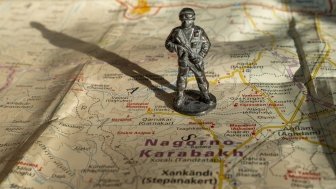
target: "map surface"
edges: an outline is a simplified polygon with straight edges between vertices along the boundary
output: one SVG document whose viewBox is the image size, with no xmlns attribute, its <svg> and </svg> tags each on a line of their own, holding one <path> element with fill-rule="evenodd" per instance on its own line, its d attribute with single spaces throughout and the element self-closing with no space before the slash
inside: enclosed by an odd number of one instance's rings
<svg viewBox="0 0 336 189">
<path fill-rule="evenodd" d="M 47 0 L 0 0 L 0 111 L 0 188 L 31 189 L 61 189 L 98 188 L 139 189 L 178 188 L 227 189 L 236 188 L 251 189 L 270 188 L 277 189 L 300 188 L 316 188 L 331 189 L 336 187 L 336 34 L 336 1 L 332 0 L 267 0 L 242 1 L 218 0 L 98 0 L 94 1 L 72 0 L 51 1 Z M 206 75 L 210 83 L 210 91 L 217 97 L 217 108 L 207 115 L 198 117 L 181 115 L 172 110 L 177 71 L 177 57 L 165 49 L 164 42 L 171 29 L 179 25 L 178 12 L 184 7 L 190 7 L 196 10 L 196 24 L 205 29 L 213 45 L 207 57 Z M 198 88 L 195 79 L 190 76 L 188 88 Z"/>
</svg>

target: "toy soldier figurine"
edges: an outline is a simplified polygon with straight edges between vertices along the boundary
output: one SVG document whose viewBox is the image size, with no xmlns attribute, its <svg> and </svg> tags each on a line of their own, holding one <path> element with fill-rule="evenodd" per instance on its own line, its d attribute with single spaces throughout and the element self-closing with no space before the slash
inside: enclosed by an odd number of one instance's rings
<svg viewBox="0 0 336 189">
<path fill-rule="evenodd" d="M 194 25 L 195 13 L 193 9 L 189 8 L 183 8 L 179 14 L 179 18 L 182 23 L 181 26 L 177 27 L 172 30 L 165 43 L 165 47 L 171 52 L 176 52 L 178 56 L 178 67 L 179 65 L 177 80 L 177 93 L 174 104 L 174 108 L 179 112 L 190 115 L 202 115 L 216 107 L 216 99 L 213 95 L 209 93 L 209 84 L 204 73 L 204 58 L 208 52 L 211 44 L 205 32 L 201 27 Z M 190 90 L 186 91 L 187 83 L 187 79 L 189 71 L 193 73 L 196 79 L 200 91 Z"/>
</svg>

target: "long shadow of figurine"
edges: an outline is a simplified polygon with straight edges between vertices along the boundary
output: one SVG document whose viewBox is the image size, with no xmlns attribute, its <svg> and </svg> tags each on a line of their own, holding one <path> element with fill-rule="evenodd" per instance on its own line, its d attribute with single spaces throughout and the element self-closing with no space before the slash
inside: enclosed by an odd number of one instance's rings
<svg viewBox="0 0 336 189">
<path fill-rule="evenodd" d="M 53 31 L 48 29 L 43 25 L 34 21 L 29 24 L 34 28 L 38 29 L 42 33 L 43 37 L 47 39 L 50 43 L 58 47 L 72 49 L 94 57 L 107 63 L 113 66 L 118 69 L 123 73 L 128 76 L 134 78 L 134 80 L 154 91 L 156 97 L 164 102 L 169 108 L 173 109 L 173 99 L 174 93 L 169 93 L 153 85 L 150 81 L 154 81 L 160 85 L 166 87 L 170 89 L 175 90 L 175 86 L 166 80 L 161 76 L 153 73 L 126 59 L 114 53 L 101 48 L 98 46 L 72 37 L 62 33 Z M 0 181 L 4 180 L 13 168 L 23 155 L 33 144 L 46 128 L 46 127 L 51 121 L 45 123 L 38 128 L 25 144 L 24 146 L 18 149 L 14 157 L 11 158 L 11 161 L 8 161 L 0 173 Z M 5 161 L 6 157 L 0 160 Z"/>
<path fill-rule="evenodd" d="M 330 84 L 326 80 L 335 78 L 323 78 L 320 81 L 318 78 L 312 79 L 311 72 L 308 66 L 308 62 L 306 59 L 306 54 L 303 48 L 303 45 L 299 33 L 295 27 L 296 23 L 294 17 L 290 22 L 288 34 L 294 41 L 300 64 L 300 69 L 295 73 L 294 78 L 294 82 L 303 83 L 307 89 L 307 100 L 312 101 L 308 104 L 309 116 L 309 121 L 312 128 L 315 133 L 317 133 L 318 140 L 328 145 L 322 145 L 323 152 L 328 160 L 329 165 L 332 169 L 335 175 L 336 171 L 336 159 L 335 150 L 330 148 L 336 146 L 336 140 L 332 137 L 332 133 L 336 130 L 336 125 L 331 123 L 336 121 L 335 117 L 330 119 L 322 118 L 318 115 L 318 107 L 323 107 L 330 111 L 335 110 L 335 105 L 333 101 L 331 87 L 333 86 L 327 86 Z M 316 60 L 320 62 L 320 57 Z M 314 86 L 313 80 L 316 84 Z M 326 126 L 329 125 L 329 127 Z"/>
<path fill-rule="evenodd" d="M 154 91 L 156 97 L 164 102 L 168 107 L 172 109 L 172 105 L 173 93 L 168 93 L 162 89 L 157 87 L 153 85 L 151 81 L 154 81 L 160 85 L 166 87 L 170 89 L 175 90 L 175 86 L 161 76 L 157 74 L 153 73 L 130 61 L 114 53 L 101 48 L 98 46 L 67 35 L 62 33 L 50 30 L 40 23 L 36 22 L 30 22 L 31 27 L 35 28 L 41 32 L 44 38 L 48 40 L 52 45 L 62 48 L 72 49 L 83 53 L 96 58 L 105 62 L 120 70 L 124 74 L 132 78 L 136 81 Z"/>
</svg>

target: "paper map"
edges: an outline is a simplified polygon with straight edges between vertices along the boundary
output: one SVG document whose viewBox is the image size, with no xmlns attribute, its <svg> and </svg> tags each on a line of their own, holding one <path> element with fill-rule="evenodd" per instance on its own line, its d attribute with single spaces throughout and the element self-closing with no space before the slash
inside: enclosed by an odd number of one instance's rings
<svg viewBox="0 0 336 189">
<path fill-rule="evenodd" d="M 336 188 L 336 34 L 336 0 L 234 0 L 65 0 L 0 0 L 0 188 L 7 189 L 160 189 L 229 189 L 240 188 L 245 189 Z M 165 49 L 164 43 L 171 30 L 180 24 L 178 13 L 183 7 L 192 7 L 196 13 L 196 24 L 204 28 L 212 44 L 206 60 L 206 76 L 210 83 L 210 92 L 217 97 L 217 108 L 206 115 L 197 117 L 179 114 L 172 109 L 177 73 L 177 56 Z M 188 89 L 198 89 L 195 79 L 191 74 L 188 84 Z"/>
</svg>

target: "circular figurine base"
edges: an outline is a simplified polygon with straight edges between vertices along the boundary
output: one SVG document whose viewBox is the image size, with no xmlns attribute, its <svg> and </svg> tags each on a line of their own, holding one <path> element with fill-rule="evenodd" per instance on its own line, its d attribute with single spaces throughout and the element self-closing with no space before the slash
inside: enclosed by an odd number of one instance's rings
<svg viewBox="0 0 336 189">
<path fill-rule="evenodd" d="M 183 104 L 179 106 L 176 106 L 176 99 L 174 99 L 174 107 L 175 111 L 179 112 L 179 113 L 187 115 L 200 116 L 205 114 L 209 112 L 215 108 L 216 106 L 216 97 L 210 93 L 211 103 L 206 103 L 201 100 L 202 96 L 200 92 L 195 90 L 186 90 L 185 93 L 185 99 Z"/>
</svg>

